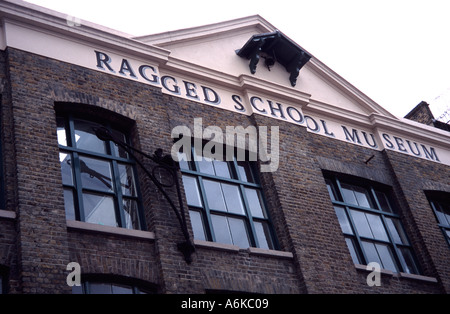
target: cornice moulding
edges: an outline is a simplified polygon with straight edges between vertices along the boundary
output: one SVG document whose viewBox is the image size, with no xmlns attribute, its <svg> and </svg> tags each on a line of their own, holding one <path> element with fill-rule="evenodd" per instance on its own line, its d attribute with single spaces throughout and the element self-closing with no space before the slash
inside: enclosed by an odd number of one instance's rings
<svg viewBox="0 0 450 314">
<path fill-rule="evenodd" d="M 26 7 L 7 1 L 5 2 L 0 2 L 0 17 L 6 25 L 8 23 L 24 27 L 58 37 L 67 39 L 73 41 L 76 39 L 85 44 L 88 43 L 96 44 L 100 43 L 105 47 L 111 48 L 133 55 L 137 54 L 148 59 L 150 58 L 159 63 L 163 63 L 167 62 L 170 51 L 159 47 L 148 45 L 130 38 L 130 35 L 109 29 L 96 24 L 85 21 L 81 21 L 80 26 L 69 26 L 67 23 L 67 16 L 63 14 L 36 6 L 33 8 Z"/>
<path fill-rule="evenodd" d="M 260 28 L 262 32 L 270 31 L 275 29 L 273 26 L 259 15 L 253 15 L 251 16 L 245 17 L 233 20 L 184 29 L 148 35 L 134 37 L 134 39 L 154 45 L 159 46 L 159 45 L 163 46 L 169 44 L 174 44 L 201 39 L 212 35 L 217 36 L 221 34 L 240 29 L 252 27 Z"/>
<path fill-rule="evenodd" d="M 398 120 L 400 119 L 394 119 L 378 114 L 374 113 L 368 116 L 372 127 L 392 132 L 407 137 L 425 141 L 429 143 L 433 143 L 445 147 L 449 147 L 449 133 L 443 130 L 438 129 L 430 126 L 425 125 L 412 121 L 405 121 L 406 119 Z"/>
</svg>

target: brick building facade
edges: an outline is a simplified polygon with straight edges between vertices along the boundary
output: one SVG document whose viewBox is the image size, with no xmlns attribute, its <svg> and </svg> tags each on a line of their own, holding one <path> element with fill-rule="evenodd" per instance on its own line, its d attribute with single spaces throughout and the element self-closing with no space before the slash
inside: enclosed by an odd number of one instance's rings
<svg viewBox="0 0 450 314">
<path fill-rule="evenodd" d="M 450 293 L 450 132 L 393 116 L 313 57 L 301 68 L 296 85 L 289 81 L 289 74 L 278 59 L 271 69 L 264 68 L 265 50 L 253 76 L 248 68 L 249 60 L 236 54 L 234 50 L 250 46 L 256 34 L 270 34 L 282 38 L 272 46 L 291 43 L 287 50 L 306 52 L 259 16 L 176 32 L 133 38 L 86 22 L 69 27 L 64 15 L 17 1 L 5 1 L 0 4 L 1 158 L 0 271 L 1 293 L 81 293 L 115 291 L 162 293 L 196 293 L 233 292 L 272 293 Z M 93 142 L 93 130 L 84 127 L 90 123 L 107 127 L 124 135 L 133 147 L 150 154 L 159 149 L 169 154 L 174 144 L 173 129 L 185 125 L 195 137 L 196 120 L 202 118 L 201 137 L 206 127 L 213 126 L 225 132 L 228 126 L 254 127 L 260 133 L 268 129 L 267 145 L 279 143 L 279 156 L 276 171 L 261 171 L 262 161 L 227 160 L 227 175 L 219 175 L 220 163 L 191 161 L 177 170 L 189 233 L 196 247 L 189 264 L 176 246 L 184 239 L 178 220 L 162 193 L 133 159 L 112 143 L 99 141 L 96 146 L 80 146 L 84 137 Z M 366 265 L 369 261 L 381 264 L 381 286 L 368 286 Z M 71 287 L 67 283 L 71 262 L 80 264 L 82 287 Z M 138 154 L 138 159 L 150 170 L 156 164 Z M 233 212 L 231 205 L 237 198 L 242 208 L 242 212 Z M 165 188 L 171 199 L 177 201 L 176 188 Z M 214 199 L 222 198 L 225 210 L 215 208 Z M 220 194 L 209 192 L 220 183 Z M 203 166 L 216 170 L 211 174 L 201 170 Z M 100 153 L 97 145 L 106 145 Z"/>
</svg>

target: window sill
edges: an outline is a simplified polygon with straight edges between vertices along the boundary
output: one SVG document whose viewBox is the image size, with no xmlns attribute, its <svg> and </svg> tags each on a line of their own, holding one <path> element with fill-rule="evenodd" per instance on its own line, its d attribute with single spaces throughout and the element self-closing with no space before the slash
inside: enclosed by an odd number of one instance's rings
<svg viewBox="0 0 450 314">
<path fill-rule="evenodd" d="M 123 236 L 142 239 L 149 240 L 155 240 L 155 236 L 153 232 L 144 231 L 138 230 L 133 230 L 122 228 L 107 226 L 100 225 L 77 221 L 67 220 L 67 228 L 76 230 L 80 230 L 90 232 L 107 234 Z"/>
<path fill-rule="evenodd" d="M 237 253 L 241 251 L 246 251 L 250 253 L 248 254 L 276 258 L 293 259 L 293 254 L 290 252 L 271 250 L 256 248 L 251 247 L 247 249 L 243 249 L 236 245 L 224 244 L 215 242 L 199 240 L 193 240 L 196 247 L 230 252 Z"/>
<path fill-rule="evenodd" d="M 290 252 L 273 250 L 257 248 L 250 247 L 248 250 L 250 253 L 250 254 L 276 258 L 293 259 L 293 254 Z"/>
<path fill-rule="evenodd" d="M 433 283 L 437 283 L 438 281 L 436 278 L 432 277 L 425 276 L 421 275 L 411 274 L 400 272 L 398 275 L 399 277 L 404 278 L 411 279 Z"/>
<path fill-rule="evenodd" d="M 12 211 L 0 210 L 0 218 L 9 219 L 13 220 L 16 219 L 16 213 Z"/>
<path fill-rule="evenodd" d="M 427 282 L 433 283 L 437 283 L 438 282 L 436 278 L 422 275 L 404 273 L 404 272 L 395 273 L 391 271 L 383 269 L 381 269 L 380 272 L 383 275 L 400 278 L 410 279 Z M 373 271 L 371 269 L 367 270 L 365 265 L 355 264 L 355 269 L 360 270 L 368 272 L 368 273 Z"/>
</svg>

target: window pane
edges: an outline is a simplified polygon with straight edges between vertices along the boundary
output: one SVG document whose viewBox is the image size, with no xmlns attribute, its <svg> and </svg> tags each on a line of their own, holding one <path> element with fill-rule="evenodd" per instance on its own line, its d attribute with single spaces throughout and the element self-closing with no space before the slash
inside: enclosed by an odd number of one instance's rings
<svg viewBox="0 0 450 314">
<path fill-rule="evenodd" d="M 83 290 L 82 286 L 78 286 L 74 285 L 72 288 L 72 294 L 83 294 Z"/>
<path fill-rule="evenodd" d="M 249 182 L 253 183 L 255 182 L 252 173 L 251 168 L 249 163 L 244 161 L 237 161 L 238 167 L 238 171 L 240 176 L 240 180 L 245 182 Z"/>
<path fill-rule="evenodd" d="M 389 241 L 388 235 L 387 235 L 385 227 L 384 227 L 381 219 L 380 216 L 375 215 L 367 213 L 366 212 L 366 217 L 369 223 L 373 236 L 373 238 L 385 241 Z"/>
<path fill-rule="evenodd" d="M 81 177 L 83 188 L 94 189 L 100 191 L 105 191 L 109 192 L 113 191 L 113 185 L 111 167 L 110 163 L 101 160 L 84 157 L 80 157 L 80 163 Z"/>
<path fill-rule="evenodd" d="M 125 224 L 124 228 L 138 230 L 140 230 L 139 217 L 139 211 L 137 201 L 125 198 L 123 200 L 123 210 L 124 212 Z"/>
<path fill-rule="evenodd" d="M 221 184 L 217 182 L 208 180 L 203 180 L 203 183 L 208 203 L 210 209 L 222 211 L 227 211 L 221 187 Z"/>
<path fill-rule="evenodd" d="M 131 287 L 115 285 L 112 285 L 112 294 L 133 294 L 133 291 Z"/>
<path fill-rule="evenodd" d="M 188 162 L 188 155 L 185 153 L 178 152 L 178 157 L 180 169 L 184 169 L 189 170 L 191 169 L 190 162 L 189 160 Z"/>
<path fill-rule="evenodd" d="M 392 214 L 392 209 L 389 201 L 385 193 L 378 191 L 376 191 L 376 196 L 379 204 L 381 208 L 380 209 L 387 212 L 391 212 Z"/>
<path fill-rule="evenodd" d="M 98 195 L 85 193 L 83 194 L 84 212 L 85 222 L 109 226 L 117 227 L 114 202 L 113 198 L 108 196 Z"/>
<path fill-rule="evenodd" d="M 222 183 L 221 182 L 221 186 L 225 200 L 226 205 L 228 212 L 230 212 L 240 214 L 245 214 L 243 206 L 243 204 L 238 186 Z"/>
<path fill-rule="evenodd" d="M 408 242 L 406 236 L 402 227 L 399 220 L 398 219 L 386 218 L 386 222 L 390 232 L 393 238 L 393 241 L 398 244 L 408 244 Z"/>
<path fill-rule="evenodd" d="M 368 264 L 372 262 L 376 262 L 383 268 L 384 268 L 379 256 L 378 257 L 378 253 L 374 244 L 370 242 L 362 241 L 362 245 L 366 258 L 367 258 L 366 263 Z"/>
<path fill-rule="evenodd" d="M 202 205 L 196 178 L 188 176 L 184 176 L 182 177 L 183 181 L 183 184 L 187 200 L 188 205 L 201 207 Z"/>
<path fill-rule="evenodd" d="M 398 248 L 400 258 L 403 259 L 404 264 L 406 268 L 404 271 L 407 273 L 415 274 L 419 274 L 418 269 L 415 262 L 410 249 L 408 248 L 400 247 L 402 248 Z"/>
<path fill-rule="evenodd" d="M 355 224 L 358 234 L 361 236 L 369 238 L 373 238 L 373 234 L 372 233 L 368 222 L 366 218 L 366 216 L 363 212 L 352 210 L 350 210 L 351 215 Z"/>
<path fill-rule="evenodd" d="M 90 294 L 112 294 L 111 287 L 111 285 L 109 284 L 97 283 L 91 283 L 89 286 L 90 290 Z"/>
<path fill-rule="evenodd" d="M 254 226 L 259 245 L 260 248 L 267 249 L 274 249 L 273 243 L 271 237 L 269 227 L 267 223 L 254 221 Z"/>
<path fill-rule="evenodd" d="M 354 186 L 353 188 L 355 196 L 359 206 L 364 207 L 370 208 L 371 207 L 370 204 L 367 190 L 363 188 Z"/>
<path fill-rule="evenodd" d="M 353 240 L 349 238 L 345 238 L 346 243 L 350 252 L 352 259 L 355 264 L 361 264 L 361 262 L 359 259 L 354 242 Z"/>
<path fill-rule="evenodd" d="M 355 205 L 358 205 L 355 195 L 351 186 L 346 184 L 341 184 L 342 192 L 344 200 L 344 202 Z"/>
<path fill-rule="evenodd" d="M 390 270 L 394 272 L 398 272 L 390 247 L 384 244 L 376 244 L 376 248 L 378 252 L 378 254 L 382 262 L 382 267 L 385 269 Z"/>
<path fill-rule="evenodd" d="M 136 188 L 134 176 L 133 167 L 130 165 L 122 164 L 118 164 L 119 173 L 122 191 L 123 195 L 132 196 L 136 196 Z"/>
<path fill-rule="evenodd" d="M 233 244 L 231 235 L 229 230 L 227 218 L 223 216 L 215 215 L 211 215 L 211 219 L 216 240 L 216 242 L 228 244 Z"/>
<path fill-rule="evenodd" d="M 212 159 L 205 157 L 196 157 L 201 159 L 202 160 L 198 161 L 198 167 L 199 167 L 198 171 L 199 171 L 206 174 L 215 175 L 214 167 L 212 161 Z"/>
<path fill-rule="evenodd" d="M 238 219 L 227 217 L 231 233 L 232 234 L 233 244 L 238 246 L 241 248 L 247 248 L 250 246 L 249 243 L 248 236 L 245 225 L 244 221 L 242 219 Z"/>
<path fill-rule="evenodd" d="M 334 207 L 337 216 L 343 233 L 346 234 L 353 234 L 353 232 L 351 228 L 350 223 L 348 219 L 344 209 L 340 207 Z"/>
<path fill-rule="evenodd" d="M 59 156 L 60 160 L 61 168 L 62 180 L 64 185 L 73 185 L 72 161 L 71 154 L 60 152 Z"/>
<path fill-rule="evenodd" d="M 107 153 L 105 142 L 100 140 L 95 134 L 94 129 L 102 127 L 102 125 L 95 123 L 87 121 L 81 120 L 74 120 L 75 130 L 75 134 L 76 146 L 77 148 L 94 152 L 105 154 Z"/>
<path fill-rule="evenodd" d="M 435 207 L 438 214 L 439 222 L 444 225 L 450 225 L 450 204 L 446 204 L 442 202 L 434 202 Z"/>
<path fill-rule="evenodd" d="M 231 176 L 228 164 L 226 161 L 222 161 L 214 160 L 213 163 L 215 171 L 215 174 L 218 176 L 229 178 L 231 178 Z"/>
<path fill-rule="evenodd" d="M 65 123 L 65 119 L 61 117 L 58 117 L 57 120 L 57 132 L 58 144 L 63 146 L 67 146 L 67 141 Z"/>
<path fill-rule="evenodd" d="M 190 215 L 191 223 L 193 230 L 194 235 L 194 239 L 202 240 L 206 240 L 206 238 L 203 225 L 203 221 L 201 213 L 197 211 L 189 210 Z"/>
<path fill-rule="evenodd" d="M 74 202 L 73 192 L 72 189 L 64 189 L 64 197 L 65 207 L 66 219 L 69 220 L 76 220 Z"/>
<path fill-rule="evenodd" d="M 114 149 L 114 152 L 115 156 L 123 158 L 128 159 L 128 153 L 120 146 L 116 144 L 113 145 Z M 127 139 L 124 133 L 121 132 L 116 130 L 112 130 L 112 133 L 114 137 L 124 143 L 127 143 Z"/>
<path fill-rule="evenodd" d="M 336 201 L 337 199 L 336 195 L 335 195 L 333 186 L 330 180 L 326 180 L 326 183 L 329 194 L 332 201 Z"/>
<path fill-rule="evenodd" d="M 257 190 L 249 188 L 245 188 L 245 191 L 247 200 L 251 213 L 253 217 L 264 218 L 265 218 L 262 199 L 260 192 Z"/>
</svg>

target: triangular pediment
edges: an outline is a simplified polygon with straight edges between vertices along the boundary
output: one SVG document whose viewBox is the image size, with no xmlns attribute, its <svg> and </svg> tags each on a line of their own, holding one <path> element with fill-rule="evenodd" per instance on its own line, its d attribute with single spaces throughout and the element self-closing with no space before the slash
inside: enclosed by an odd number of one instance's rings
<svg viewBox="0 0 450 314">
<path fill-rule="evenodd" d="M 338 108 L 364 115 L 375 113 L 395 118 L 392 114 L 372 100 L 317 59 L 310 53 L 281 33 L 271 24 L 259 15 L 247 17 L 219 23 L 146 36 L 135 37 L 134 39 L 150 45 L 170 50 L 170 57 L 235 77 L 239 77 L 243 75 L 255 77 L 256 79 L 293 89 L 302 93 L 311 95 L 312 102 L 323 104 L 329 104 L 332 109 Z M 266 63 L 267 53 L 263 52 L 260 56 L 256 71 L 252 72 L 249 66 L 251 59 L 246 55 L 238 55 L 239 50 L 246 47 L 252 48 L 251 42 L 252 38 L 259 38 L 261 34 L 275 34 L 279 33 L 297 49 L 308 55 L 308 61 L 302 65 L 294 85 L 290 77 L 292 72 L 287 70 L 287 65 L 276 59 L 273 64 Z M 270 47 L 266 49 L 274 49 Z"/>
</svg>

